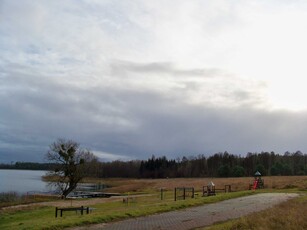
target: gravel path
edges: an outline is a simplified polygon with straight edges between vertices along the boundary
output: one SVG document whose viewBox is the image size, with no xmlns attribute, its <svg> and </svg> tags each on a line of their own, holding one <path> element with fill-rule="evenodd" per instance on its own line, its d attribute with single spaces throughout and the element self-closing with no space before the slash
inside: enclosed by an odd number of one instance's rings
<svg viewBox="0 0 307 230">
<path fill-rule="evenodd" d="M 298 196 L 298 194 L 288 193 L 265 193 L 242 197 L 228 200 L 212 204 L 189 208 L 182 210 L 142 217 L 135 218 L 112 223 L 92 225 L 84 227 L 73 228 L 73 230 L 83 230 L 88 229 L 92 230 L 101 229 L 114 230 L 118 229 L 131 230 L 154 230 L 158 229 L 160 230 L 165 229 L 184 230 L 211 225 L 216 222 L 221 221 L 225 221 L 229 219 L 237 218 L 250 213 L 260 211 L 268 208 L 292 198 Z"/>
</svg>

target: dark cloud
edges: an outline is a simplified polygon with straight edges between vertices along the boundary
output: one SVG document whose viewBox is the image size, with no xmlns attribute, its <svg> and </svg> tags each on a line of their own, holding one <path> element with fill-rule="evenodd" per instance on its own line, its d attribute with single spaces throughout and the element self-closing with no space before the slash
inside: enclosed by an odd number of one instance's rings
<svg viewBox="0 0 307 230">
<path fill-rule="evenodd" d="M 171 157 L 198 154 L 210 154 L 225 150 L 237 154 L 264 150 L 282 152 L 289 150 L 294 151 L 299 149 L 303 151 L 307 149 L 304 139 L 306 135 L 307 119 L 306 113 L 292 113 L 284 111 L 270 112 L 253 108 L 249 103 L 243 103 L 254 98 L 248 90 L 228 91 L 226 97 L 233 97 L 233 101 L 240 101 L 246 106 L 237 106 L 219 107 L 208 104 L 192 104 L 182 100 L 185 96 L 162 94 L 153 90 L 143 90 L 126 87 L 112 88 L 103 84 L 94 86 L 83 87 L 77 84 L 51 76 L 41 76 L 22 67 L 15 66 L 5 72 L 1 77 L 0 127 L 1 139 L 0 145 L 1 161 L 34 160 L 42 161 L 49 145 L 58 138 L 74 139 L 92 150 L 113 154 L 113 158 L 126 156 L 126 159 L 143 159 L 149 157 L 153 154 Z M 165 67 L 164 71 L 169 73 L 170 69 Z"/>
</svg>

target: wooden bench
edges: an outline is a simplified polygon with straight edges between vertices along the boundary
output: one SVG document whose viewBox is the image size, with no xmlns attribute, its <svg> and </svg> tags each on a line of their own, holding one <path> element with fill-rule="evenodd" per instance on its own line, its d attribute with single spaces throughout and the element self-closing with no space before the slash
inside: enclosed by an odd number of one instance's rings
<svg viewBox="0 0 307 230">
<path fill-rule="evenodd" d="M 60 217 L 62 217 L 64 211 L 77 211 L 75 212 L 80 211 L 81 213 L 81 215 L 83 215 L 83 211 L 87 211 L 86 212 L 88 215 L 91 209 L 92 210 L 91 208 L 82 206 L 80 207 L 74 207 L 64 208 L 60 208 L 56 207 L 55 212 L 55 216 L 57 219 L 58 213 L 59 210 L 60 212 Z"/>
</svg>

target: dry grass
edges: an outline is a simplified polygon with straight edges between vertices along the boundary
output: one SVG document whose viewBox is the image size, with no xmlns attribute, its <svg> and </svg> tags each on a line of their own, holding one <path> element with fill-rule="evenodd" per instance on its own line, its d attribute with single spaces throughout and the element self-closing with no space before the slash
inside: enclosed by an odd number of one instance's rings
<svg viewBox="0 0 307 230">
<path fill-rule="evenodd" d="M 224 188 L 225 185 L 231 185 L 232 191 L 241 191 L 249 189 L 249 185 L 254 179 L 250 177 L 245 177 L 243 178 L 178 178 L 156 179 L 106 179 L 101 181 L 101 183 L 105 183 L 112 186 L 111 188 L 107 189 L 107 191 L 112 192 L 118 192 L 122 193 L 133 192 L 143 192 L 157 190 L 163 188 L 169 190 L 173 189 L 176 187 L 194 187 L 196 191 L 201 191 L 203 186 L 207 185 L 211 181 L 215 182 L 216 188 Z M 307 176 L 271 176 L 269 177 L 263 177 L 266 189 L 283 189 L 290 188 L 307 189 Z"/>
<path fill-rule="evenodd" d="M 277 230 L 281 229 L 294 230 L 302 230 L 307 229 L 307 220 L 305 214 L 307 211 L 307 195 L 299 198 L 285 202 L 274 207 L 258 213 L 254 213 L 236 220 L 231 221 L 205 228 L 203 229 L 210 230 L 220 230 L 224 229 L 235 230 Z"/>
</svg>

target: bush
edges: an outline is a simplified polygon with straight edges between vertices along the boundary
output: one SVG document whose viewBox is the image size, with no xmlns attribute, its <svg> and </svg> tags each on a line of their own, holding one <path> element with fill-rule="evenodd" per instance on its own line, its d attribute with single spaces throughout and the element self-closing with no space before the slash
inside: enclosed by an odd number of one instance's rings
<svg viewBox="0 0 307 230">
<path fill-rule="evenodd" d="M 230 175 L 230 168 L 228 164 L 224 165 L 223 165 L 218 168 L 218 173 L 219 177 L 229 177 Z"/>
<path fill-rule="evenodd" d="M 234 167 L 232 171 L 232 176 L 237 177 L 243 177 L 245 175 L 245 171 L 243 167 L 242 166 L 238 166 L 238 165 Z"/>
</svg>

